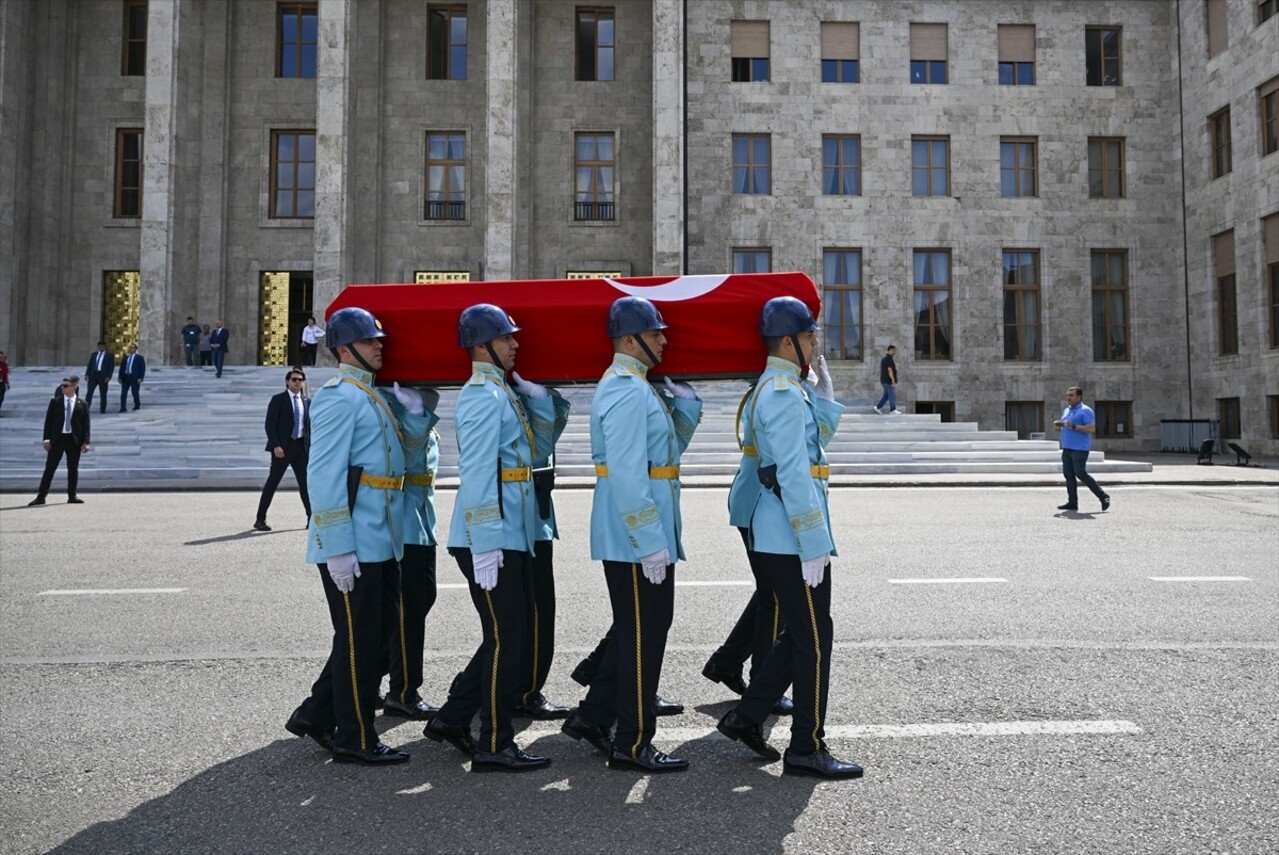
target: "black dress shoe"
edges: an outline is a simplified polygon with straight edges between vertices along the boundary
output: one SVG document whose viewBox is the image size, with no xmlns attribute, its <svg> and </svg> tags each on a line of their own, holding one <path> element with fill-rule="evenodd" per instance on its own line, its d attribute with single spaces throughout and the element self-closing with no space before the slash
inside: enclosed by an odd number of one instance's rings
<svg viewBox="0 0 1279 855">
<path fill-rule="evenodd" d="M 735 711 L 731 710 L 717 723 L 717 730 L 732 740 L 741 742 L 765 760 L 775 761 L 781 758 L 781 754 L 764 739 L 761 726 L 752 723 L 742 718 Z"/>
<path fill-rule="evenodd" d="M 784 774 L 813 776 L 828 779 L 854 779 L 863 777 L 863 769 L 859 765 L 842 761 L 832 757 L 826 749 L 822 748 L 812 754 L 804 755 L 794 753 L 788 749 L 785 754 L 783 770 Z"/>
<path fill-rule="evenodd" d="M 574 668 L 569 677 L 580 685 L 585 687 L 589 687 L 597 670 L 595 664 L 589 659 L 584 659 Z"/>
<path fill-rule="evenodd" d="M 712 659 L 703 668 L 702 675 L 713 682 L 720 683 L 739 696 L 745 693 L 747 686 L 742 677 L 739 670 L 735 671 L 731 669 L 721 667 Z"/>
<path fill-rule="evenodd" d="M 1078 511 L 1078 506 L 1067 503 L 1062 505 L 1057 506 L 1057 510 L 1070 511 Z"/>
<path fill-rule="evenodd" d="M 664 716 L 673 716 L 682 714 L 685 709 L 682 704 L 665 699 L 659 695 L 655 695 L 654 706 L 654 715 L 659 717 Z"/>
<path fill-rule="evenodd" d="M 333 731 L 325 731 L 301 715 L 300 710 L 296 710 L 285 723 L 286 730 L 298 737 L 309 736 L 325 749 L 332 750 L 333 746 Z"/>
<path fill-rule="evenodd" d="M 569 712 L 568 708 L 551 703 L 542 693 L 537 692 L 526 702 L 517 703 L 514 708 L 514 716 L 519 717 L 526 717 L 538 720 L 555 720 L 568 718 Z"/>
<path fill-rule="evenodd" d="M 551 758 L 525 753 L 513 744 L 499 752 L 494 753 L 475 751 L 472 756 L 471 772 L 523 772 L 550 767 Z"/>
<path fill-rule="evenodd" d="M 569 716 L 561 726 L 561 731 L 576 741 L 586 740 L 597 749 L 606 754 L 610 754 L 612 750 L 612 742 L 609 730 L 592 723 L 575 710 Z"/>
<path fill-rule="evenodd" d="M 46 499 L 38 497 L 30 502 L 29 501 L 28 506 L 40 506 L 46 504 Z"/>
<path fill-rule="evenodd" d="M 438 708 L 430 705 L 420 699 L 407 704 L 399 702 L 388 696 L 384 699 L 382 707 L 384 715 L 416 720 L 427 720 L 432 718 L 439 712 Z"/>
<path fill-rule="evenodd" d="M 428 721 L 423 730 L 424 736 L 438 743 L 446 741 L 461 752 L 469 756 L 473 754 L 475 750 L 474 742 L 469 727 L 449 725 L 439 722 L 436 716 Z"/>
<path fill-rule="evenodd" d="M 252 527 L 254 530 L 263 532 L 272 531 L 271 527 L 267 525 L 264 521 L 255 521 Z"/>
<path fill-rule="evenodd" d="M 334 763 L 352 763 L 377 766 L 399 764 L 408 762 L 410 758 L 409 754 L 403 751 L 393 749 L 379 742 L 374 748 L 365 750 L 339 748 L 335 746 L 332 750 Z"/>
<path fill-rule="evenodd" d="M 779 716 L 788 716 L 792 714 L 794 710 L 794 702 L 788 697 L 783 695 L 776 701 L 772 707 L 772 714 Z"/>
<path fill-rule="evenodd" d="M 1107 496 L 1101 499 L 1101 509 L 1103 512 L 1108 510 L 1110 506 L 1111 502 L 1111 497 Z"/>
<path fill-rule="evenodd" d="M 67 504 L 83 504 L 85 501 L 77 497 L 69 497 Z"/>
<path fill-rule="evenodd" d="M 641 749 L 635 757 L 631 757 L 629 753 L 615 749 L 611 752 L 608 763 L 609 768 L 617 770 L 634 770 L 649 773 L 660 773 L 680 771 L 686 770 L 689 766 L 688 760 L 670 756 L 656 749 L 650 744 Z"/>
</svg>

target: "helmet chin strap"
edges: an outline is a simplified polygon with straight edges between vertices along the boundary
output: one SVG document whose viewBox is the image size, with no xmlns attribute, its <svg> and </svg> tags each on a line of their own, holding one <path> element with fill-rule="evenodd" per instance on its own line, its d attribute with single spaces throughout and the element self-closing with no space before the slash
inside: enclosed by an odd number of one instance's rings
<svg viewBox="0 0 1279 855">
<path fill-rule="evenodd" d="M 643 338 L 641 333 L 634 335 L 634 337 L 638 344 L 650 361 L 650 367 L 656 367 L 660 362 L 659 358 L 655 356 Z"/>
<path fill-rule="evenodd" d="M 349 352 L 362 367 L 371 374 L 375 375 L 376 371 L 364 358 L 354 346 L 354 343 L 347 345 Z"/>
<path fill-rule="evenodd" d="M 504 374 L 506 373 L 506 368 L 500 358 L 498 357 L 490 341 L 490 342 L 484 342 L 484 346 L 488 353 L 494 365 Z"/>
<path fill-rule="evenodd" d="M 804 353 L 797 334 L 793 334 L 789 336 L 798 356 L 801 370 L 801 379 L 806 379 L 809 372 L 809 360 Z"/>
</svg>

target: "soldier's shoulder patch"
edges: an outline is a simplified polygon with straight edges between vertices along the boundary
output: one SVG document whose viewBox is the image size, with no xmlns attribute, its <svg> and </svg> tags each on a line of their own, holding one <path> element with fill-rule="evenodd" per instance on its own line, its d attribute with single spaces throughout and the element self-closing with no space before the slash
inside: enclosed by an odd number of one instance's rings
<svg viewBox="0 0 1279 855">
<path fill-rule="evenodd" d="M 623 366 L 619 366 L 615 365 L 610 367 L 609 373 L 615 376 L 629 379 L 637 376 L 629 369 Z"/>
<path fill-rule="evenodd" d="M 336 376 L 330 379 L 320 388 L 333 388 L 338 386 L 341 381 L 341 376 Z"/>
<path fill-rule="evenodd" d="M 775 391 L 783 391 L 789 388 L 790 384 L 790 379 L 783 374 L 779 374 L 772 377 L 771 388 Z"/>
<path fill-rule="evenodd" d="M 485 382 L 485 375 L 481 372 L 478 371 L 473 373 L 465 385 L 483 385 Z"/>
</svg>

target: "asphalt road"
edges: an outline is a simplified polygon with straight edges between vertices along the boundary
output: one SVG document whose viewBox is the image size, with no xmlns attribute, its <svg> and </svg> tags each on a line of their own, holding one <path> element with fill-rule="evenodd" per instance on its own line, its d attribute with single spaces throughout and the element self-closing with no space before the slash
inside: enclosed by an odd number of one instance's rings
<svg viewBox="0 0 1279 855">
<path fill-rule="evenodd" d="M 277 495 L 268 534 L 250 532 L 256 494 L 88 495 L 85 505 L 27 509 L 28 496 L 0 495 L 0 852 L 486 852 L 1121 853 L 1274 852 L 1279 849 L 1279 489 L 1120 487 L 1109 513 L 1060 514 L 1061 489 L 844 489 L 831 493 L 840 554 L 834 565 L 836 646 L 827 726 L 833 753 L 867 767 L 862 781 L 829 783 L 787 777 L 712 731 L 733 696 L 699 672 L 750 594 L 740 540 L 725 521 L 723 489 L 685 492 L 686 551 L 660 691 L 689 706 L 684 716 L 660 721 L 657 745 L 693 762 L 685 774 L 647 778 L 606 769 L 600 756 L 539 723 L 517 737 L 523 746 L 554 757 L 551 769 L 519 776 L 471 775 L 461 755 L 423 739 L 419 724 L 384 720 L 384 741 L 412 752 L 412 763 L 386 770 L 332 765 L 314 743 L 287 735 L 281 724 L 317 675 L 332 636 L 315 569 L 302 563 L 304 514 L 294 494 Z M 583 694 L 567 674 L 609 624 L 603 576 L 587 556 L 588 491 L 561 491 L 557 500 L 565 537 L 556 546 L 560 618 L 548 696 L 570 706 Z M 428 620 L 427 697 L 437 703 L 479 639 L 478 622 L 451 557 L 440 556 L 440 597 Z M 785 721 L 770 738 L 781 749 L 789 736 Z M 447 522 L 453 494 L 440 494 L 441 517 Z M 1181 581 L 1192 574 L 1243 580 Z M 1005 580 L 920 584 L 921 579 Z"/>
</svg>

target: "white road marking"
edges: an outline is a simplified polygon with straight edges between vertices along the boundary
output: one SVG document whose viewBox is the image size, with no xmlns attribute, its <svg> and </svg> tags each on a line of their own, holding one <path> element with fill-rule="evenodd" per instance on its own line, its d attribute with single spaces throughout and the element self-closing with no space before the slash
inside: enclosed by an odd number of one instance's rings
<svg viewBox="0 0 1279 855">
<path fill-rule="evenodd" d="M 648 787 L 649 776 L 645 775 L 636 781 L 635 785 L 631 789 L 625 799 L 625 804 L 643 804 Z"/>
<path fill-rule="evenodd" d="M 754 585 L 754 581 L 740 580 L 719 581 L 711 580 L 688 580 L 682 581 L 678 580 L 674 583 L 678 587 L 703 587 L 736 586 L 750 587 Z M 464 589 L 468 587 L 467 583 L 447 583 L 437 585 L 437 589 Z"/>
<path fill-rule="evenodd" d="M 164 594 L 185 592 L 188 588 L 141 588 L 137 589 L 78 589 L 50 590 L 42 591 L 37 595 L 106 595 L 129 594 Z"/>
<path fill-rule="evenodd" d="M 396 795 L 415 795 L 430 791 L 432 788 L 430 781 L 417 786 L 396 791 Z"/>
<path fill-rule="evenodd" d="M 1006 583 L 1009 579 L 998 577 L 955 577 L 953 578 L 923 578 L 901 579 L 891 579 L 885 580 L 890 584 L 972 584 L 995 583 Z"/>
<path fill-rule="evenodd" d="M 923 738 L 945 736 L 958 736 L 1087 735 L 1138 734 L 1144 732 L 1137 724 L 1126 720 L 1030 720 L 999 722 L 950 722 L 910 724 L 846 725 L 829 726 L 824 730 L 828 738 L 838 739 Z M 684 743 L 711 738 L 722 738 L 713 727 L 666 727 L 658 724 L 657 738 L 664 744 Z M 550 725 L 538 723 L 520 731 L 521 735 L 536 739 L 562 737 L 562 732 Z M 785 723 L 772 729 L 780 735 L 789 731 Z"/>
<path fill-rule="evenodd" d="M 1150 580 L 1160 582 L 1217 582 L 1215 581 L 1228 582 L 1252 581 L 1249 577 L 1239 576 L 1158 576 L 1154 577 L 1148 577 Z"/>
</svg>

